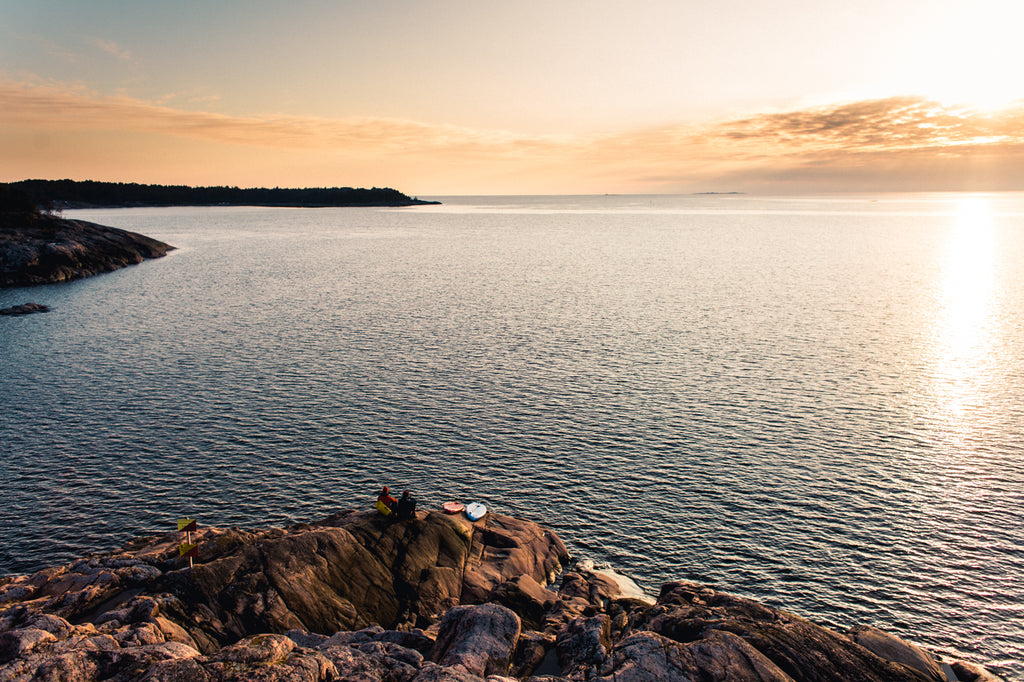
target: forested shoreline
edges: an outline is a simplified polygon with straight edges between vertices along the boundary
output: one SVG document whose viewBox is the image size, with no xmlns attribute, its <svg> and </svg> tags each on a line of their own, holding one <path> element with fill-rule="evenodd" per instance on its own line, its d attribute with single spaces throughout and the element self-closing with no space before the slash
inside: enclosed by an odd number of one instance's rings
<svg viewBox="0 0 1024 682">
<path fill-rule="evenodd" d="M 244 188 L 224 186 L 202 187 L 90 181 L 30 179 L 6 184 L 12 188 L 22 191 L 38 206 L 53 209 L 107 207 L 166 206 L 214 206 L 218 205 L 241 206 L 311 207 L 372 206 L 404 206 L 439 203 L 412 198 L 397 190 L 389 188 L 353 188 L 349 187 L 319 188 Z"/>
</svg>

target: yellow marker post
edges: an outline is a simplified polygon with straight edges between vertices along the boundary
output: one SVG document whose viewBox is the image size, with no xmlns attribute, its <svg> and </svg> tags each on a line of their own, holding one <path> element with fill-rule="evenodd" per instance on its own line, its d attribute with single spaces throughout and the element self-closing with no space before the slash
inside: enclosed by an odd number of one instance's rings
<svg viewBox="0 0 1024 682">
<path fill-rule="evenodd" d="M 190 570 L 193 566 L 193 559 L 198 555 L 198 543 L 192 544 L 191 532 L 197 531 L 197 520 L 190 518 L 184 518 L 177 521 L 178 532 L 186 532 L 186 542 L 179 545 L 179 557 L 188 557 Z"/>
</svg>

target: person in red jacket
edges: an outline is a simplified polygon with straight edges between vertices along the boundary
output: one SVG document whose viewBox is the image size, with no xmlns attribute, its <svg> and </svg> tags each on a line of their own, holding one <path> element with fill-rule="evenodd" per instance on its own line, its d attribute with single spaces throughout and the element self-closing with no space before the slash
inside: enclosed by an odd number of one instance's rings
<svg viewBox="0 0 1024 682">
<path fill-rule="evenodd" d="M 381 492 L 378 496 L 375 506 L 380 513 L 386 516 L 390 515 L 394 509 L 397 503 L 397 500 L 389 494 L 388 486 L 384 486 Z"/>
</svg>

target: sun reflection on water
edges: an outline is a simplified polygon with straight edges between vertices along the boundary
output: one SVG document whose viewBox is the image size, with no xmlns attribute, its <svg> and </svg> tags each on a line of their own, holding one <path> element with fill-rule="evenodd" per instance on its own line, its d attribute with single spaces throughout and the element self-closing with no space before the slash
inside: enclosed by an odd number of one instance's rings
<svg viewBox="0 0 1024 682">
<path fill-rule="evenodd" d="M 971 413 L 987 376 L 992 333 L 991 324 L 993 287 L 994 229 L 991 203 L 988 198 L 975 196 L 959 200 L 950 233 L 945 269 L 940 291 L 940 305 L 935 332 L 936 366 L 935 375 L 936 417 L 947 425 L 949 436 L 956 441 L 961 441 L 971 433 Z"/>
</svg>

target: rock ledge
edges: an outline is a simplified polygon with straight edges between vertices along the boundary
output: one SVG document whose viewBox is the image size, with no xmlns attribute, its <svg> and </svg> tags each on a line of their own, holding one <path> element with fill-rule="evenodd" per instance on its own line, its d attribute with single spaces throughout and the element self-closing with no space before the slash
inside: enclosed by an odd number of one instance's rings
<svg viewBox="0 0 1024 682">
<path fill-rule="evenodd" d="M 65 220 L 49 214 L 25 215 L 0 214 L 0 287 L 20 287 L 68 281 L 140 263 L 144 260 L 163 256 L 174 247 L 140 234 L 80 220 Z"/>
<path fill-rule="evenodd" d="M 194 568 L 183 568 L 177 556 L 180 533 L 137 539 L 118 552 L 90 557 L 29 575 L 0 578 L 0 680 L 306 680 L 310 681 L 377 680 L 396 682 L 539 680 L 736 680 L 985 681 L 999 679 L 968 663 L 945 665 L 920 648 L 873 628 L 857 627 L 844 635 L 799 617 L 692 582 L 664 584 L 656 601 L 625 596 L 612 576 L 577 566 L 563 573 L 557 589 L 550 583 L 570 560 L 561 539 L 536 523 L 493 513 L 476 522 L 438 512 L 419 512 L 410 520 L 390 523 L 375 513 L 344 511 L 313 523 L 264 530 L 204 529 L 198 532 L 199 551 Z"/>
</svg>

